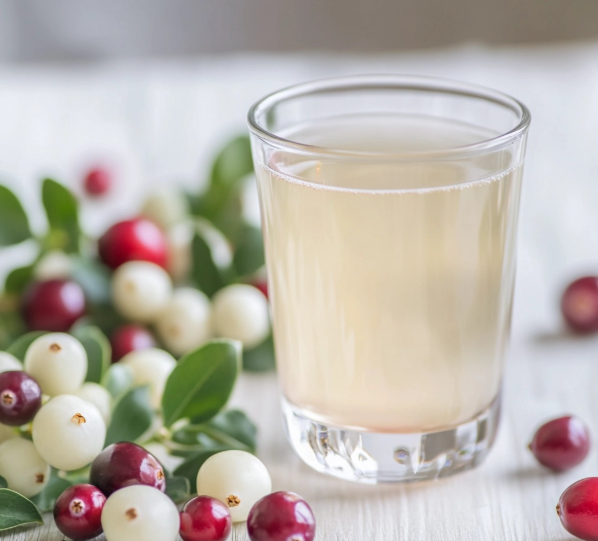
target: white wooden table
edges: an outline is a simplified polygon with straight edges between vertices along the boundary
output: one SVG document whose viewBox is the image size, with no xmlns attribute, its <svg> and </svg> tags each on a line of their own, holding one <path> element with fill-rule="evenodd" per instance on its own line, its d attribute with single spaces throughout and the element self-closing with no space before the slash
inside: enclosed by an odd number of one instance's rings
<svg viewBox="0 0 598 541">
<path fill-rule="evenodd" d="M 251 102 L 270 90 L 299 81 L 327 75 L 363 72 L 401 72 L 440 75 L 500 88 L 521 98 L 531 108 L 533 117 L 524 183 L 513 345 L 505 389 L 505 414 L 496 447 L 486 463 L 477 470 L 438 482 L 407 486 L 361 486 L 338 481 L 313 472 L 293 455 L 282 434 L 274 376 L 243 376 L 234 402 L 247 410 L 260 426 L 260 454 L 272 473 L 275 489 L 295 490 L 309 501 L 317 516 L 319 541 L 403 540 L 416 541 L 562 541 L 569 539 L 553 511 L 561 491 L 575 480 L 598 472 L 596 450 L 576 471 L 556 476 L 539 468 L 525 447 L 537 423 L 568 411 L 580 415 L 598 436 L 598 339 L 574 340 L 559 336 L 558 296 L 565 282 L 582 272 L 598 272 L 598 158 L 595 147 L 598 136 L 598 42 L 578 45 L 499 50 L 470 47 L 447 51 L 378 56 L 255 56 L 217 57 L 174 63 L 104 65 L 96 67 L 54 67 L 0 68 L 0 179 L 14 187 L 32 211 L 39 210 L 37 180 L 41 174 L 50 174 L 75 187 L 85 166 L 96 157 L 114 164 L 120 176 L 120 188 L 107 202 L 88 204 L 83 219 L 91 233 L 135 209 L 147 185 L 179 180 L 189 186 L 198 185 L 213 152 L 227 137 L 243 129 L 245 114 Z M 49 525 L 21 532 L 3 533 L 0 538 L 15 541 L 56 541 L 64 539 Z M 27 249 L 0 253 L 0 272 L 27 258 Z M 244 527 L 235 527 L 234 538 L 245 539 Z M 36 227 L 44 227 L 39 211 L 34 220 Z"/>
</svg>

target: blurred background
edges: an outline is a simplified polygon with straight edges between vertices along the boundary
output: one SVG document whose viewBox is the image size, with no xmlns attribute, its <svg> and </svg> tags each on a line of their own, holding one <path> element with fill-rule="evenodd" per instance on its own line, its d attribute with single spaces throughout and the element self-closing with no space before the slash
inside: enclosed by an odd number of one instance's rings
<svg viewBox="0 0 598 541">
<path fill-rule="evenodd" d="M 215 152 L 230 138 L 246 131 L 245 116 L 250 105 L 265 94 L 291 84 L 324 76 L 376 72 L 424 74 L 460 79 L 500 89 L 525 101 L 534 115 L 529 141 L 522 214 L 514 332 L 559 328 L 558 297 L 565 283 L 582 273 L 598 273 L 598 163 L 595 146 L 598 135 L 598 2 L 594 0 L 432 0 L 425 2 L 402 0 L 140 0 L 93 2 L 82 0 L 0 0 L 0 179 L 23 197 L 35 227 L 44 227 L 39 202 L 39 180 L 49 174 L 81 194 L 81 177 L 94 164 L 104 164 L 114 170 L 118 188 L 101 202 L 85 201 L 84 227 L 95 234 L 114 221 L 134 214 L 146 192 L 158 186 L 179 185 L 201 191 Z M 0 274 L 19 260 L 20 251 L 0 250 Z"/>
</svg>

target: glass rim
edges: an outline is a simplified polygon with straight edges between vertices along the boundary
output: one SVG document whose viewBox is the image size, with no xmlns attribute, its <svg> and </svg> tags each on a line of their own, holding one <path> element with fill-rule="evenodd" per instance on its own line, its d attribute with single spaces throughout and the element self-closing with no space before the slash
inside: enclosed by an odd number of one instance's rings
<svg viewBox="0 0 598 541">
<path fill-rule="evenodd" d="M 530 111 L 522 102 L 503 92 L 479 85 L 445 78 L 415 75 L 370 74 L 324 78 L 293 85 L 271 93 L 254 103 L 249 110 L 247 120 L 251 132 L 263 141 L 279 148 L 292 149 L 306 154 L 327 157 L 366 159 L 410 160 L 417 159 L 457 159 L 490 152 L 508 145 L 524 135 L 528 130 L 531 120 Z M 311 145 L 288 139 L 266 129 L 259 120 L 280 104 L 300 97 L 336 91 L 367 90 L 369 89 L 412 90 L 457 95 L 495 103 L 516 113 L 519 119 L 514 127 L 496 136 L 466 145 L 433 150 L 418 151 L 380 152 L 345 150 Z"/>
</svg>

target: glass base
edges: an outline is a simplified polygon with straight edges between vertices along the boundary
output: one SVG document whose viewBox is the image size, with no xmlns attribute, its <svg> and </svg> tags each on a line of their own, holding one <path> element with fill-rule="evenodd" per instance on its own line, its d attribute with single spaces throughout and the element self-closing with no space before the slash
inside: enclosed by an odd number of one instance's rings
<svg viewBox="0 0 598 541">
<path fill-rule="evenodd" d="M 500 396 L 482 413 L 464 424 L 440 431 L 425 433 L 380 433 L 360 431 L 325 425 L 308 417 L 304 411 L 297 408 L 283 398 L 282 405 L 286 433 L 291 445 L 304 462 L 317 471 L 347 480 L 370 484 L 389 482 L 411 482 L 437 479 L 476 467 L 485 459 L 495 440 L 500 416 Z"/>
</svg>

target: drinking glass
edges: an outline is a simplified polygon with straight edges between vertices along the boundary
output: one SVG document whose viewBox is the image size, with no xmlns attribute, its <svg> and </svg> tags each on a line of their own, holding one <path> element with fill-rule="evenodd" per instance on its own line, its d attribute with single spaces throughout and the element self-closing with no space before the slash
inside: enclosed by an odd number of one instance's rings
<svg viewBox="0 0 598 541">
<path fill-rule="evenodd" d="M 414 76 L 358 76 L 310 82 L 273 93 L 255 104 L 248 113 L 253 155 L 258 182 L 276 354 L 286 432 L 293 448 L 312 468 L 341 478 L 369 483 L 422 480 L 446 476 L 479 465 L 491 448 L 497 431 L 505 351 L 509 337 L 515 269 L 516 235 L 523 161 L 530 116 L 524 104 L 500 92 L 460 82 Z"/>
</svg>

